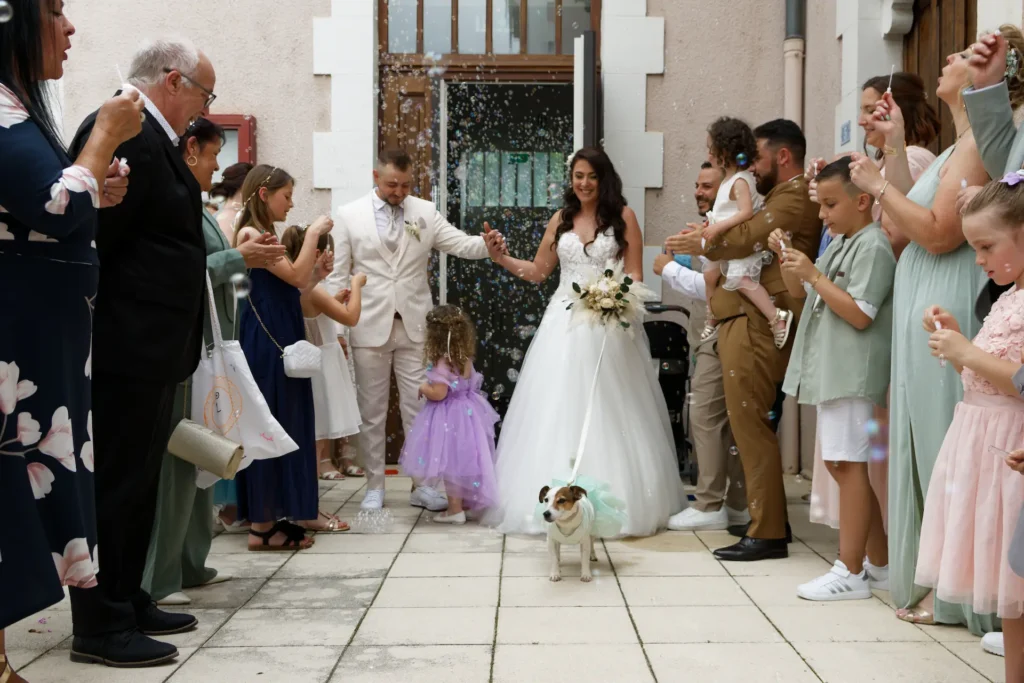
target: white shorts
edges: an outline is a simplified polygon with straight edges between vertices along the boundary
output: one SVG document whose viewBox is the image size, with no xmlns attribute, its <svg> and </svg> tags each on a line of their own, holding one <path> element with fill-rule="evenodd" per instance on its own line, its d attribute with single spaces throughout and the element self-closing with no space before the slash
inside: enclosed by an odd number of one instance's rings
<svg viewBox="0 0 1024 683">
<path fill-rule="evenodd" d="M 849 462 L 866 463 L 870 461 L 871 451 L 871 426 L 874 414 L 874 403 L 868 399 L 860 398 L 846 398 L 817 405 L 817 431 L 821 446 L 822 459 L 827 462 Z"/>
</svg>

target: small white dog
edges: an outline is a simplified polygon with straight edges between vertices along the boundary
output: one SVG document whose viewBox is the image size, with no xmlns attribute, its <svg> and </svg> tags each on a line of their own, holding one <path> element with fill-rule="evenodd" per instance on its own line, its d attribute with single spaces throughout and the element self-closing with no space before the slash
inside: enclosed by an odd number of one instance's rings
<svg viewBox="0 0 1024 683">
<path fill-rule="evenodd" d="M 588 499 L 586 490 L 577 486 L 568 486 L 555 489 L 545 485 L 539 492 L 539 501 L 545 505 L 543 517 L 548 524 L 547 532 L 549 556 L 551 561 L 550 580 L 556 582 L 561 580 L 560 565 L 560 549 L 562 545 L 579 545 L 581 560 L 581 582 L 592 582 L 590 563 L 597 561 L 595 543 L 591 533 L 594 524 L 595 512 L 593 505 Z"/>
</svg>

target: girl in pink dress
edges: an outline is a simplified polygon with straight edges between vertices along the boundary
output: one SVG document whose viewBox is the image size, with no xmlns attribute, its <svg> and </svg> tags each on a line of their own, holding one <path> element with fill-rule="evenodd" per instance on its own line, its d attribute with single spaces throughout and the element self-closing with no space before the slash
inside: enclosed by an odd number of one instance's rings
<svg viewBox="0 0 1024 683">
<path fill-rule="evenodd" d="M 428 381 L 420 389 L 420 395 L 427 399 L 406 440 L 400 460 L 405 473 L 421 480 L 443 478 L 449 504 L 447 512 L 436 515 L 433 522 L 463 525 L 466 521 L 466 510 L 481 511 L 497 502 L 494 462 L 495 452 L 495 425 L 500 418 L 481 391 L 483 377 L 473 366 L 476 348 L 476 335 L 472 323 L 460 308 L 446 305 L 436 307 L 427 316 L 425 355 Z"/>
<path fill-rule="evenodd" d="M 995 302 L 973 344 L 961 335 L 957 321 L 945 310 L 934 306 L 925 311 L 924 326 L 932 334 L 928 345 L 940 362 L 950 362 L 961 374 L 965 392 L 944 440 L 930 480 L 923 518 L 915 583 L 934 589 L 934 595 L 943 601 L 971 605 L 977 614 L 995 614 L 1004 621 L 1006 681 L 1024 681 L 1024 581 L 1009 566 L 1008 551 L 1024 498 L 1024 479 L 1004 464 L 1005 454 L 1018 448 L 1024 439 L 1024 403 L 1012 379 L 1021 368 L 1024 334 L 1024 171 L 1018 171 L 985 186 L 964 210 L 963 232 L 977 254 L 977 262 L 992 280 L 1001 285 L 1015 284 Z"/>
</svg>

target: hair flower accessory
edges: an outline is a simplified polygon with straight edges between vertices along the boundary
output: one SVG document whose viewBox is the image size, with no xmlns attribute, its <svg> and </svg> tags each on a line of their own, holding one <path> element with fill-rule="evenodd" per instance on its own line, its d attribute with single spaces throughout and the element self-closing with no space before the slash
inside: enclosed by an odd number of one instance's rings
<svg viewBox="0 0 1024 683">
<path fill-rule="evenodd" d="M 1024 168 L 1016 171 L 1008 173 L 999 181 L 1011 187 L 1013 187 L 1024 180 Z"/>
<path fill-rule="evenodd" d="M 1003 76 L 1007 79 L 1013 79 L 1018 73 L 1020 66 L 1020 54 L 1016 48 L 1012 48 L 1007 52 L 1006 59 L 1006 68 Z"/>
</svg>

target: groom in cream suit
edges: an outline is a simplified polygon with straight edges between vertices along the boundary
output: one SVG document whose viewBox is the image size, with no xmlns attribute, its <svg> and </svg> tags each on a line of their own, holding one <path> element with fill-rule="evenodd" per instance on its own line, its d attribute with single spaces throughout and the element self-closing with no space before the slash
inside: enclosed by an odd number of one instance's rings
<svg viewBox="0 0 1024 683">
<path fill-rule="evenodd" d="M 341 208 L 332 232 L 335 243 L 335 267 L 327 282 L 334 293 L 347 287 L 352 273 L 366 273 L 367 282 L 362 291 L 362 314 L 359 322 L 351 331 L 350 345 L 354 356 L 358 402 L 362 419 L 360 442 L 368 477 L 367 491 L 361 508 L 378 509 L 384 505 L 386 429 L 392 367 L 398 384 L 404 431 L 408 434 L 421 405 L 418 393 L 426 378 L 423 355 L 426 316 L 434 304 L 428 278 L 429 259 L 433 248 L 466 259 L 483 259 L 491 255 L 483 237 L 471 237 L 449 224 L 432 202 L 409 196 L 412 184 L 412 160 L 404 151 L 396 151 L 383 154 L 373 174 L 375 187 L 369 194 Z M 448 500 L 434 487 L 435 482 L 420 482 L 409 498 L 412 505 L 434 511 L 445 510 Z"/>
</svg>

